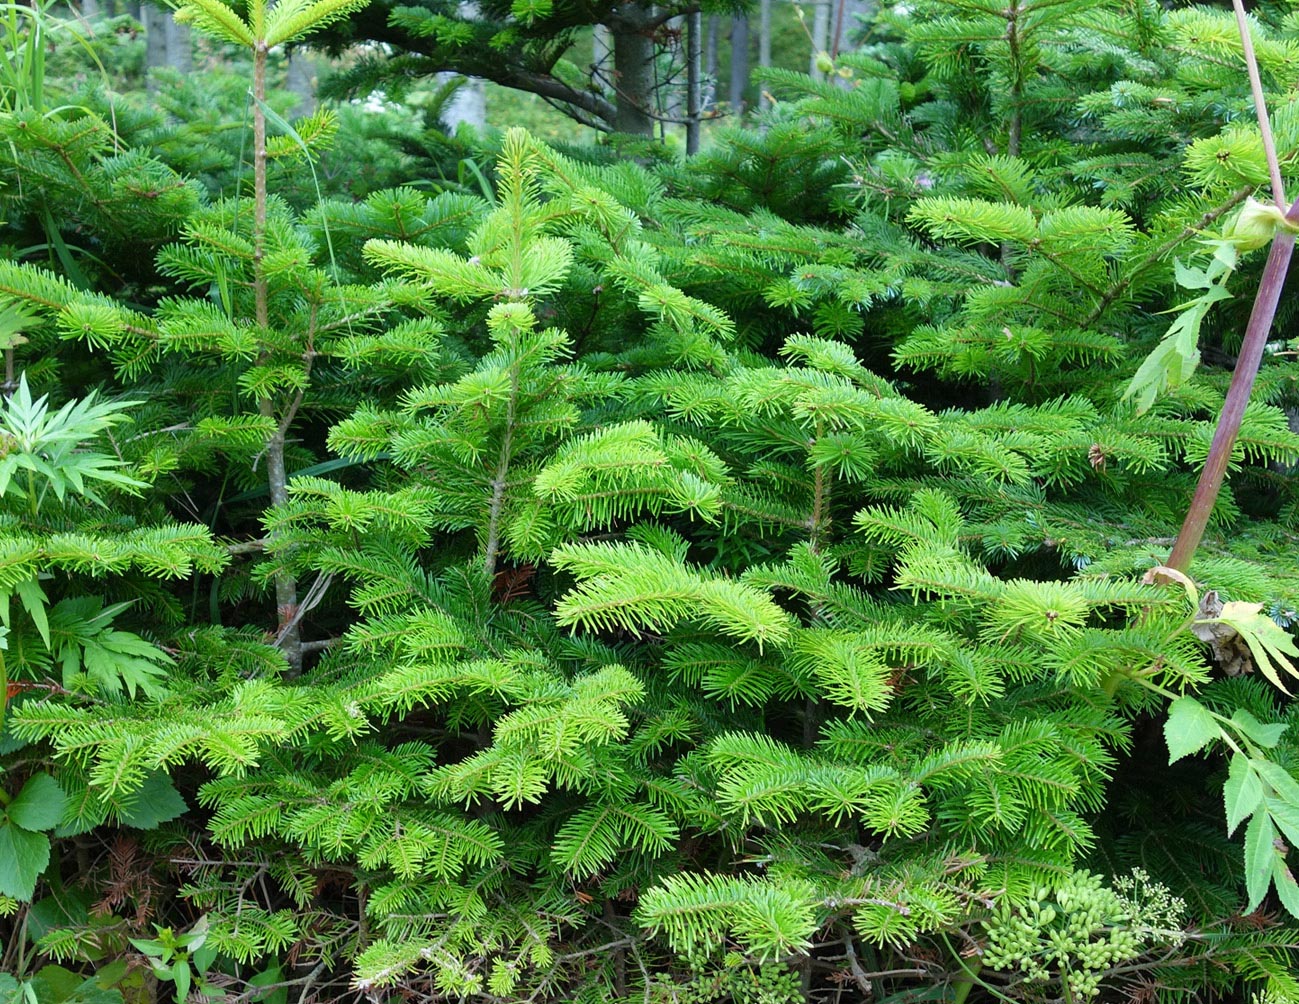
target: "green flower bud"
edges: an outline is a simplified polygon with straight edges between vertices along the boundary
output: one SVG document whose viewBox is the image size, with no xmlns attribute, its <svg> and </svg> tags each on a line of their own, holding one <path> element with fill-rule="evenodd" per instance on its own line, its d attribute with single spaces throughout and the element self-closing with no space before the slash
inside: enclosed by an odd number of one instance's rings
<svg viewBox="0 0 1299 1004">
<path fill-rule="evenodd" d="M 1287 230 L 1293 233 L 1299 233 L 1299 226 L 1288 221 L 1281 209 L 1274 205 L 1262 203 L 1251 197 L 1247 199 L 1226 236 L 1239 250 L 1253 250 L 1268 244 L 1279 229 Z"/>
<path fill-rule="evenodd" d="M 834 62 L 828 52 L 821 51 L 816 54 L 815 61 L 816 68 L 822 73 L 828 74 L 833 73 L 835 69 Z"/>
</svg>

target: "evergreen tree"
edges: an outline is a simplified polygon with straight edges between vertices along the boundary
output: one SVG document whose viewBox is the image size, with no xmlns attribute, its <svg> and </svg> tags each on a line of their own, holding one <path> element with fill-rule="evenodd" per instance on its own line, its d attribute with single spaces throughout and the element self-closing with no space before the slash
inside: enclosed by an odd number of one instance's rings
<svg viewBox="0 0 1299 1004">
<path fill-rule="evenodd" d="M 379 1 L 329 34 L 328 47 L 335 51 L 358 42 L 381 43 L 396 54 L 367 58 L 329 85 L 337 93 L 356 88 L 400 90 L 407 81 L 449 71 L 488 80 L 506 87 L 538 95 L 579 122 L 603 130 L 650 136 L 656 120 L 666 113 L 657 92 L 662 84 L 657 64 L 660 51 L 667 46 L 673 21 L 701 6 L 688 3 L 662 4 L 599 2 L 594 4 L 547 0 L 489 0 L 470 3 L 445 0 L 408 4 Z M 613 40 L 613 66 L 596 72 L 572 62 L 572 50 L 584 30 L 594 26 L 607 28 Z M 711 1 L 701 9 L 727 14 L 744 9 L 736 0 Z"/>
<path fill-rule="evenodd" d="M 779 103 L 766 133 L 733 131 L 713 155 L 666 169 L 565 158 L 515 131 L 502 138 L 491 199 L 396 190 L 298 215 L 278 201 L 228 199 L 194 212 L 158 266 L 201 292 L 132 312 L 27 265 L 5 270 L 17 360 L 59 334 L 110 352 L 123 383 L 180 390 L 188 427 L 152 435 L 152 469 L 186 476 L 217 455 L 239 487 L 266 499 L 260 576 L 305 582 L 319 632 L 294 675 L 270 635 L 197 622 L 170 634 L 164 694 L 52 686 L 34 657 L 6 727 L 23 749 L 1 826 L 28 849 L 51 844 L 28 789 L 61 788 L 66 833 L 114 822 L 150 828 L 149 851 L 187 864 L 172 920 L 240 993 L 281 981 L 305 998 L 349 991 L 498 1000 L 1101 999 L 1147 994 L 1188 1001 L 1264 989 L 1271 1000 L 1296 1001 L 1293 859 L 1299 798 L 1291 636 L 1299 579 L 1288 557 L 1298 438 L 1285 423 L 1295 366 L 1281 353 L 1265 369 L 1207 545 L 1184 576 L 1161 567 L 1222 399 L 1223 375 L 1207 366 L 1155 394 L 1144 416 L 1123 393 L 1189 288 L 1246 289 L 1253 261 L 1212 277 L 1203 232 L 1228 232 L 1234 211 L 1266 176 L 1243 107 L 1229 16 L 1202 9 L 1032 3 L 992 12 L 939 2 L 884 13 L 878 44 L 840 62 L 848 88 L 768 70 Z M 141 936 L 121 880 L 105 917 L 67 918 L 39 935 L 39 950 L 61 961 L 92 959 L 119 929 Z M 1272 87 L 1289 89 L 1293 24 L 1257 28 Z M 282 493 L 254 484 L 254 469 L 277 434 L 285 445 Z M 1200 318 L 1206 346 L 1229 347 L 1230 309 Z M 4 909 L 60 880 L 31 866 Z M 38 637 L 30 562 L 13 592 Z M 243 612 L 225 575 L 211 606 L 229 620 Z M 70 597 L 87 559 L 75 556 L 56 574 Z M 202 539 L 191 560 L 214 575 L 223 558 Z M 144 481 L 146 440 L 132 439 L 130 477 Z M 1287 166 L 1299 141 L 1282 112 L 1278 128 Z M 172 825 L 179 790 L 197 809 Z M 160 931 L 141 951 L 171 952 Z"/>
</svg>

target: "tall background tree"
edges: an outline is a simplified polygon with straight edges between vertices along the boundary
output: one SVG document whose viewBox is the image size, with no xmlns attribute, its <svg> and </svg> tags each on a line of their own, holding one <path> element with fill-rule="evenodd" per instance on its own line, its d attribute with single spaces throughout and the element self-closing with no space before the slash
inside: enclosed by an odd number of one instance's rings
<svg viewBox="0 0 1299 1004">
<path fill-rule="evenodd" d="M 448 70 L 541 96 L 578 121 L 598 129 L 649 136 L 656 122 L 667 114 L 663 91 L 671 71 L 661 65 L 659 54 L 667 48 L 680 49 L 681 19 L 693 11 L 730 16 L 745 13 L 748 0 L 678 0 L 665 4 L 631 3 L 604 0 L 591 4 L 565 0 L 489 0 L 468 6 L 453 0 L 421 0 L 415 3 L 381 0 L 321 37 L 334 53 L 364 42 L 383 46 L 336 80 L 334 91 L 381 85 L 390 88 Z M 605 31 L 612 54 L 611 67 L 592 75 L 590 66 L 573 62 L 574 45 L 593 27 Z"/>
</svg>

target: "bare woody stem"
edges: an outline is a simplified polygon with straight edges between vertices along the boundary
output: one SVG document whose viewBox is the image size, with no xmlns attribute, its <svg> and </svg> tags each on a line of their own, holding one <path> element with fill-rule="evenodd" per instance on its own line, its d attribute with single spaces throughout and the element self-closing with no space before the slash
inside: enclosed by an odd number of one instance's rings
<svg viewBox="0 0 1299 1004">
<path fill-rule="evenodd" d="M 266 120 L 264 110 L 268 48 L 264 40 L 259 39 L 254 47 L 253 110 L 254 212 L 253 239 L 253 279 L 255 322 L 264 331 L 269 325 L 269 287 L 264 265 L 267 219 L 267 159 Z M 302 664 L 301 638 L 296 616 L 298 599 L 296 578 L 290 573 L 281 570 L 274 577 L 279 642 L 293 674 L 300 672 Z M 258 399 L 258 411 L 261 416 L 272 420 L 275 429 L 266 444 L 266 467 L 268 487 L 272 505 L 283 505 L 288 501 L 285 450 L 287 426 L 292 419 L 292 408 L 284 422 L 276 417 L 273 401 L 269 395 Z"/>
<path fill-rule="evenodd" d="M 1011 78 L 1010 95 L 1011 105 L 1007 139 L 1007 155 L 1011 157 L 1020 156 L 1023 125 L 1023 115 L 1022 111 L 1024 78 L 1019 20 L 1020 9 L 1018 0 L 1014 0 L 1003 14 L 1007 19 L 1007 27 L 1005 37 L 1009 47 L 1011 59 Z"/>
<path fill-rule="evenodd" d="M 510 467 L 513 455 L 513 438 L 516 422 L 516 403 L 519 392 L 519 376 L 517 361 L 510 372 L 511 382 L 504 428 L 496 470 L 492 480 L 484 563 L 484 572 L 489 578 L 495 575 L 500 547 L 501 524 Z"/>
<path fill-rule="evenodd" d="M 266 226 L 267 222 L 267 157 L 266 124 L 264 110 L 268 48 L 263 40 L 259 40 L 254 47 L 253 116 L 254 208 L 253 242 L 254 246 L 254 288 L 256 323 L 264 328 L 269 324 L 268 284 L 264 268 Z"/>
<path fill-rule="evenodd" d="M 1271 247 L 1248 323 L 1242 346 L 1204 468 L 1180 532 L 1166 565 L 1184 572 L 1188 570 L 1192 557 L 1202 538 L 1224 479 L 1276 312 L 1295 244 L 1295 234 L 1279 229 Z M 1288 208 L 1287 219 L 1299 223 L 1299 199 Z"/>
</svg>

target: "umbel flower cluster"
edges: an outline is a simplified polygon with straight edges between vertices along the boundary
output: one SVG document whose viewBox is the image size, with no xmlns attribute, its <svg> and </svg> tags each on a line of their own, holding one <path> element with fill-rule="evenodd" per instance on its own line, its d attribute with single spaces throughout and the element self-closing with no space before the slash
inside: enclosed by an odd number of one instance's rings
<svg viewBox="0 0 1299 1004">
<path fill-rule="evenodd" d="M 1001 907 L 989 922 L 982 958 L 986 966 L 1019 974 L 1032 983 L 1059 983 L 1071 1000 L 1099 995 L 1102 975 L 1153 947 L 1177 948 L 1185 938 L 1186 905 L 1139 868 L 1108 885 L 1100 875 L 1077 871 L 1052 889 L 1041 887 L 1023 904 Z"/>
</svg>

